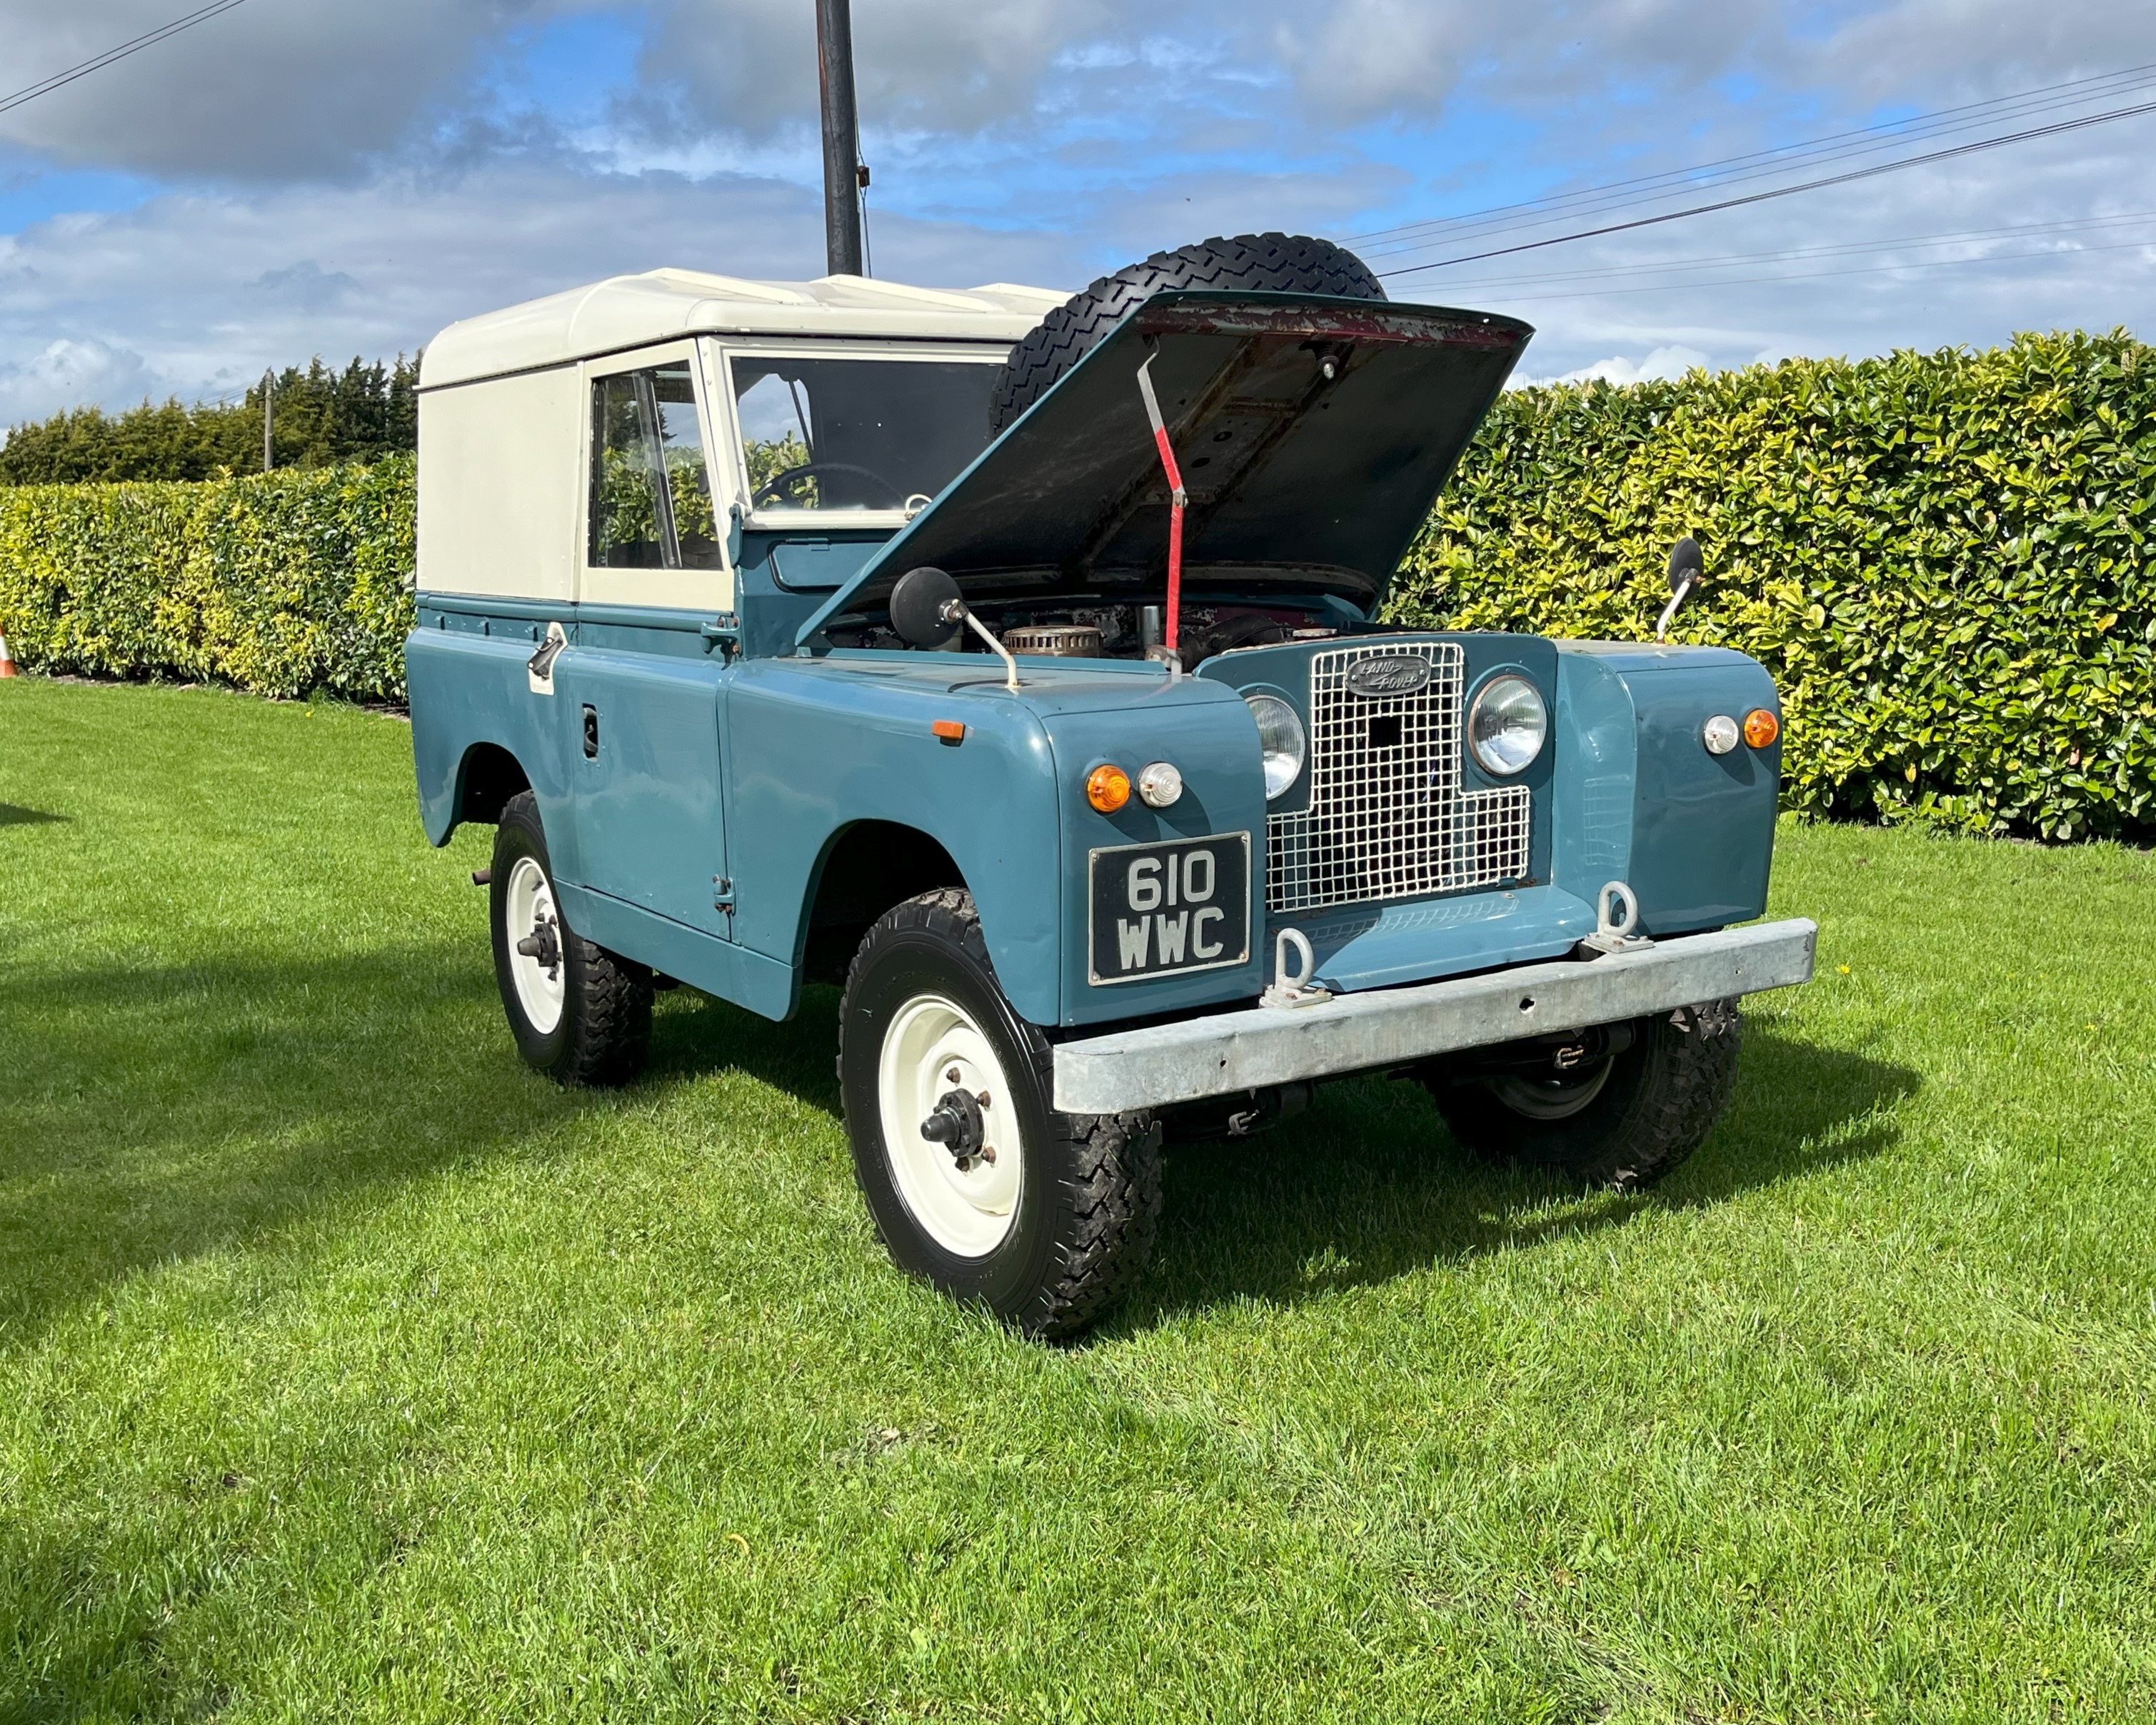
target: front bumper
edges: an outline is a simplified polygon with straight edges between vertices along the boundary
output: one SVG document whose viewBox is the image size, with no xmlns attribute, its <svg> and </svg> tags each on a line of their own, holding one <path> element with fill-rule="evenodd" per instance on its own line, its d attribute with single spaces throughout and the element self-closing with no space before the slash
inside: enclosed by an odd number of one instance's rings
<svg viewBox="0 0 2156 1725">
<path fill-rule="evenodd" d="M 1806 918 L 1669 939 L 1650 947 L 1606 955 L 1589 962 L 1560 960 L 1421 985 L 1358 993 L 1300 1009 L 1258 1007 L 1064 1042 L 1055 1049 L 1055 1106 L 1066 1112 L 1107 1113 L 1151 1107 L 1409 1063 L 1430 1056 L 1621 1020 L 1806 982 L 1813 973 L 1817 925 Z"/>
</svg>

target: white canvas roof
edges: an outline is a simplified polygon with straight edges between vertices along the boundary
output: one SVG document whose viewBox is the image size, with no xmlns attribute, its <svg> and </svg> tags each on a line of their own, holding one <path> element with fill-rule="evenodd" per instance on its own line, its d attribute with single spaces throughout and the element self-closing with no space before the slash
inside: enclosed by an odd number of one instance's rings
<svg viewBox="0 0 2156 1725">
<path fill-rule="evenodd" d="M 1068 296 L 1063 292 L 1001 283 L 963 290 L 931 290 L 855 276 L 837 275 L 798 283 L 762 281 L 669 269 L 619 277 L 457 322 L 441 332 L 425 350 L 420 387 L 429 388 L 551 366 L 690 334 L 810 335 L 1017 341 Z"/>
</svg>

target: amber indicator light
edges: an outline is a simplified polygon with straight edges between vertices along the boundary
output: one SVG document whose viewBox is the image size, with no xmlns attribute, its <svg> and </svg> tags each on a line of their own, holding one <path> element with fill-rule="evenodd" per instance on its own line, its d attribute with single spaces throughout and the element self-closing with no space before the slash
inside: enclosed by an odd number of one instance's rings
<svg viewBox="0 0 2156 1725">
<path fill-rule="evenodd" d="M 963 741 L 967 728 L 963 722 L 951 720 L 937 720 L 932 723 L 932 735 L 944 742 L 954 743 Z"/>
<path fill-rule="evenodd" d="M 1749 712 L 1743 721 L 1743 732 L 1746 743 L 1755 749 L 1767 748 L 1776 741 L 1779 733 L 1779 721 L 1774 713 L 1764 709 L 1755 709 Z"/>
<path fill-rule="evenodd" d="M 1132 781 L 1127 773 L 1120 767 L 1105 764 L 1093 768 L 1086 782 L 1086 798 L 1094 809 L 1105 814 L 1116 813 L 1127 804 L 1132 793 Z"/>
</svg>

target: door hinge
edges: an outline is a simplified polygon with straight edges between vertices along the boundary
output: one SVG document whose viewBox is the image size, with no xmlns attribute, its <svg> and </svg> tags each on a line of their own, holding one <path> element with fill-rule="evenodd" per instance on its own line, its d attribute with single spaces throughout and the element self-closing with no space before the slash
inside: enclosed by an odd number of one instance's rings
<svg viewBox="0 0 2156 1725">
<path fill-rule="evenodd" d="M 732 913 L 734 907 L 734 886 L 731 877 L 714 876 L 713 880 L 714 891 L 713 899 L 714 907 Z"/>
<path fill-rule="evenodd" d="M 721 612 L 712 619 L 701 623 L 700 632 L 707 654 L 716 646 L 722 646 L 729 655 L 738 649 L 740 634 L 738 614 L 731 612 Z"/>
</svg>

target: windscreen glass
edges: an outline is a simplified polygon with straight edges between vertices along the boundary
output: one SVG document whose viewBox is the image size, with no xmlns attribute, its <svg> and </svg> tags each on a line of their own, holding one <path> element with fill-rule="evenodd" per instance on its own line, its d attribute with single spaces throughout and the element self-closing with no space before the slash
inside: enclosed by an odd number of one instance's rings
<svg viewBox="0 0 2156 1725">
<path fill-rule="evenodd" d="M 985 362 L 757 357 L 734 358 L 732 366 L 754 509 L 896 510 L 930 500 L 961 472 L 988 443 L 989 395 L 998 367 Z"/>
</svg>

